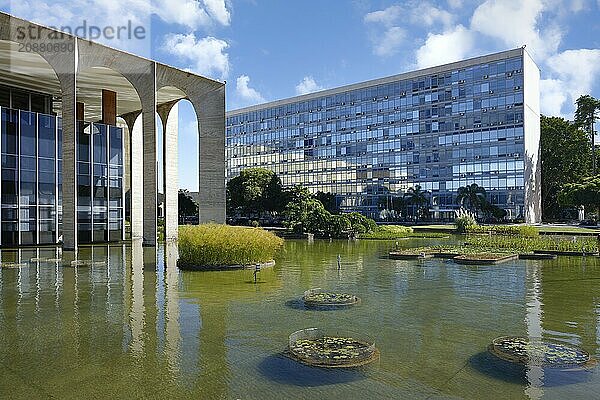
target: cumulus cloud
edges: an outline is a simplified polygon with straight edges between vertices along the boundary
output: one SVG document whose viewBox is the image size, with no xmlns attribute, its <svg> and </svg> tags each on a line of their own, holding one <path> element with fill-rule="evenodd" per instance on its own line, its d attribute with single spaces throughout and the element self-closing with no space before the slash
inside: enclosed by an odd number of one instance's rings
<svg viewBox="0 0 600 400">
<path fill-rule="evenodd" d="M 405 30 L 399 27 L 391 27 L 383 33 L 382 37 L 375 41 L 373 51 L 375 55 L 382 56 L 389 56 L 394 54 L 399 51 L 400 46 L 406 37 L 406 33 Z"/>
<path fill-rule="evenodd" d="M 265 100 L 259 92 L 253 88 L 249 87 L 250 78 L 246 75 L 242 75 L 237 78 L 236 83 L 236 92 L 239 97 L 246 103 L 255 104 L 264 102 Z"/>
<path fill-rule="evenodd" d="M 447 28 L 451 26 L 454 20 L 454 16 L 449 12 L 433 5 L 426 1 L 410 1 L 402 5 L 394 5 L 381 10 L 374 11 L 369 13 L 364 16 L 364 22 L 372 26 L 375 32 L 372 36 L 373 48 L 374 55 L 383 56 L 389 56 L 397 53 L 405 40 L 407 35 L 405 27 L 407 21 L 414 26 L 423 27 L 431 27 L 439 25 L 442 27 Z M 381 26 L 384 28 L 383 32 L 379 32 Z"/>
<path fill-rule="evenodd" d="M 28 0 L 14 0 L 9 3 L 10 12 L 14 15 L 46 25 L 56 26 L 78 24 L 85 20 L 90 24 L 114 26 L 121 21 L 147 22 L 146 28 L 150 30 L 149 17 L 154 14 L 166 22 L 182 25 L 194 30 L 211 24 L 215 22 L 225 26 L 230 24 L 230 14 L 225 0 L 56 0 L 50 1 Z"/>
<path fill-rule="evenodd" d="M 474 38 L 472 33 L 462 25 L 455 26 L 455 28 L 441 34 L 429 34 L 424 45 L 419 48 L 416 52 L 417 66 L 423 68 L 453 62 L 466 58 L 471 55 L 474 44 Z"/>
<path fill-rule="evenodd" d="M 544 0 L 487 0 L 476 8 L 471 19 L 471 29 L 501 41 L 507 46 L 515 48 L 524 44 L 535 59 L 542 60 L 557 50 L 562 38 L 562 33 L 557 25 L 551 25 L 542 30 L 538 25 L 541 15 L 545 8 Z"/>
<path fill-rule="evenodd" d="M 229 55 L 225 52 L 229 46 L 226 41 L 209 36 L 198 40 L 193 33 L 188 34 L 171 34 L 166 36 L 165 44 L 163 48 L 167 52 L 177 57 L 184 62 L 189 62 L 188 69 L 199 74 L 224 80 L 228 76 L 230 68 Z"/>
<path fill-rule="evenodd" d="M 594 83 L 600 76 L 600 49 L 578 49 L 574 50 L 567 50 L 549 57 L 546 63 L 553 78 L 543 79 L 541 82 L 541 112 L 548 115 L 561 115 L 571 118 L 563 112 L 566 110 L 572 111 L 574 102 L 581 95 L 591 93 Z"/>
<path fill-rule="evenodd" d="M 312 76 L 305 76 L 301 82 L 296 85 L 295 89 L 297 94 L 300 95 L 319 91 L 324 89 L 322 86 L 318 85 Z"/>
</svg>

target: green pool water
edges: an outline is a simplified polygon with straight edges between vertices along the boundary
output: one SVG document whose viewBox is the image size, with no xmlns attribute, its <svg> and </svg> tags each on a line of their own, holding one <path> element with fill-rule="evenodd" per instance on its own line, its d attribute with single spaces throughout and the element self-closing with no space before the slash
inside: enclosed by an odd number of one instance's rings
<svg viewBox="0 0 600 400">
<path fill-rule="evenodd" d="M 419 261 L 386 260 L 385 255 L 395 242 L 299 241 L 288 240 L 274 267 L 261 269 L 255 285 L 252 271 L 204 272 L 179 272 L 176 267 L 177 250 L 174 244 L 145 249 L 137 244 L 83 248 L 77 257 L 85 265 L 71 266 L 72 254 L 59 255 L 55 249 L 29 249 L 16 252 L 2 251 L 0 257 L 7 267 L 0 269 L 0 389 L 1 399 L 179 398 L 192 399 L 498 399 L 600 399 L 600 379 L 597 367 L 578 372 L 515 366 L 496 360 L 485 351 L 495 337 L 508 335 L 538 337 L 579 346 L 597 358 L 600 345 L 600 259 L 561 257 L 555 260 L 511 262 L 495 266 L 465 266 L 438 259 Z M 379 362 L 355 371 L 324 370 L 301 365 L 281 355 L 291 332 L 315 326 L 333 332 L 351 331 L 373 338 L 381 354 Z M 306 310 L 299 301 L 304 291 L 315 286 L 360 296 L 360 305 L 337 310 Z M 433 241 L 415 239 L 399 245 L 425 245 Z M 337 255 L 341 255 L 341 270 L 337 266 Z"/>
</svg>

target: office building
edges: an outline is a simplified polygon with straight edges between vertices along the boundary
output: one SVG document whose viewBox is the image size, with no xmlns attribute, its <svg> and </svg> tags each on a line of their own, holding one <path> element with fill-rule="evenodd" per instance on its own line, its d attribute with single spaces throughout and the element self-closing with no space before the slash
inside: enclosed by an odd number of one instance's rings
<svg viewBox="0 0 600 400">
<path fill-rule="evenodd" d="M 395 197 L 402 197 L 408 189 L 418 186 L 427 191 L 429 216 L 437 220 L 452 220 L 458 205 L 456 199 L 458 188 L 475 183 L 485 188 L 490 202 L 507 211 L 507 218 L 538 222 L 541 218 L 539 144 L 539 70 L 525 49 L 511 50 L 425 69 L 235 110 L 227 113 L 226 124 L 227 178 L 231 179 L 245 168 L 262 167 L 274 170 L 287 187 L 300 184 L 315 192 L 335 193 L 341 211 L 357 211 L 377 219 L 386 218 L 385 210 L 391 210 Z"/>
</svg>

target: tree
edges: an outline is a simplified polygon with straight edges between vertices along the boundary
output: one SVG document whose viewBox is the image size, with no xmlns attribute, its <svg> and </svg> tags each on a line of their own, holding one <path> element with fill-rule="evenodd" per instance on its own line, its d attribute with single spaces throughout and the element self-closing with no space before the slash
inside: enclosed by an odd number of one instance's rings
<svg viewBox="0 0 600 400">
<path fill-rule="evenodd" d="M 416 185 L 414 188 L 412 187 L 408 189 L 404 196 L 407 204 L 413 205 L 413 212 L 417 221 L 419 218 L 419 214 L 423 211 L 423 207 L 429 203 L 429 200 L 427 196 L 427 192 L 422 190 L 420 185 Z"/>
<path fill-rule="evenodd" d="M 560 203 L 564 205 L 581 206 L 592 208 L 596 208 L 600 217 L 600 175 L 597 175 L 585 178 L 579 183 L 571 183 L 565 184 L 559 193 L 558 198 Z"/>
<path fill-rule="evenodd" d="M 281 181 L 273 171 L 262 168 L 250 168 L 241 171 L 240 175 L 230 180 L 227 185 L 227 207 L 229 213 L 233 213 L 238 212 L 245 215 L 259 216 L 263 213 L 268 212 L 281 212 L 285 206 Z"/>
<path fill-rule="evenodd" d="M 320 201 L 328 212 L 335 214 L 339 212 L 339 208 L 336 199 L 336 195 L 332 193 L 326 193 L 319 191 L 315 194 L 315 198 Z"/>
<path fill-rule="evenodd" d="M 191 216 L 198 215 L 199 208 L 197 203 L 193 199 L 188 190 L 184 189 L 180 189 L 178 192 L 178 211 L 179 217 L 181 221 L 185 222 L 187 216 Z"/>
<path fill-rule="evenodd" d="M 457 192 L 457 196 L 456 200 L 459 205 L 464 206 L 465 203 L 467 203 L 470 211 L 474 214 L 476 214 L 478 210 L 482 210 L 487 202 L 485 189 L 481 187 L 475 183 L 464 187 L 460 187 Z"/>
<path fill-rule="evenodd" d="M 590 162 L 590 151 L 588 139 L 585 133 L 572 124 L 562 118 L 541 116 L 541 157 L 542 165 L 541 169 L 542 183 L 542 213 L 544 220 L 562 219 L 562 208 L 558 201 L 558 194 L 564 184 L 578 182 L 587 175 Z"/>
<path fill-rule="evenodd" d="M 596 175 L 595 141 L 594 138 L 594 126 L 596 119 L 600 118 L 599 111 L 600 113 L 600 101 L 589 95 L 581 95 L 576 101 L 577 108 L 575 114 L 575 123 L 577 127 L 587 132 L 590 138 L 592 161 L 592 175 Z"/>
<path fill-rule="evenodd" d="M 397 216 L 401 216 L 406 214 L 407 207 L 407 203 L 406 198 L 398 196 L 394 196 L 396 197 L 392 197 L 392 208 L 395 212 Z"/>
</svg>

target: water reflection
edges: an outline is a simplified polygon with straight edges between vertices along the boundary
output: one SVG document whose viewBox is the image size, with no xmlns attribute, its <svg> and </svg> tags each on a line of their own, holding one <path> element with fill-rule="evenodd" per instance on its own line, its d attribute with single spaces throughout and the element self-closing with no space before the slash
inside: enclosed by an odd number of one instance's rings
<svg viewBox="0 0 600 400">
<path fill-rule="evenodd" d="M 387 250 L 386 244 L 371 242 L 320 242 L 289 241 L 276 266 L 260 270 L 260 284 L 252 284 L 252 271 L 206 272 L 180 272 L 177 268 L 177 246 L 173 242 L 153 250 L 140 244 L 84 247 L 76 254 L 49 248 L 0 252 L 0 260 L 11 267 L 0 268 L 0 363 L 7 371 L 0 378 L 0 396 L 9 386 L 14 397 L 139 397 L 258 398 L 355 397 L 389 398 L 431 396 L 471 398 L 495 397 L 539 399 L 585 397 L 600 388 L 596 370 L 569 373 L 503 364 L 483 351 L 491 340 L 502 335 L 518 335 L 566 341 L 598 356 L 600 324 L 599 260 L 592 258 L 561 258 L 545 261 L 519 261 L 501 266 L 472 268 L 438 260 L 415 262 L 380 259 Z M 298 365 L 280 356 L 290 332 L 311 326 L 357 331 L 375 336 L 382 362 L 367 373 L 328 372 Z M 362 298 L 361 304 L 347 309 L 321 312 L 289 303 L 311 287 L 348 291 Z M 341 272 L 337 267 L 337 254 L 342 258 Z"/>
</svg>

